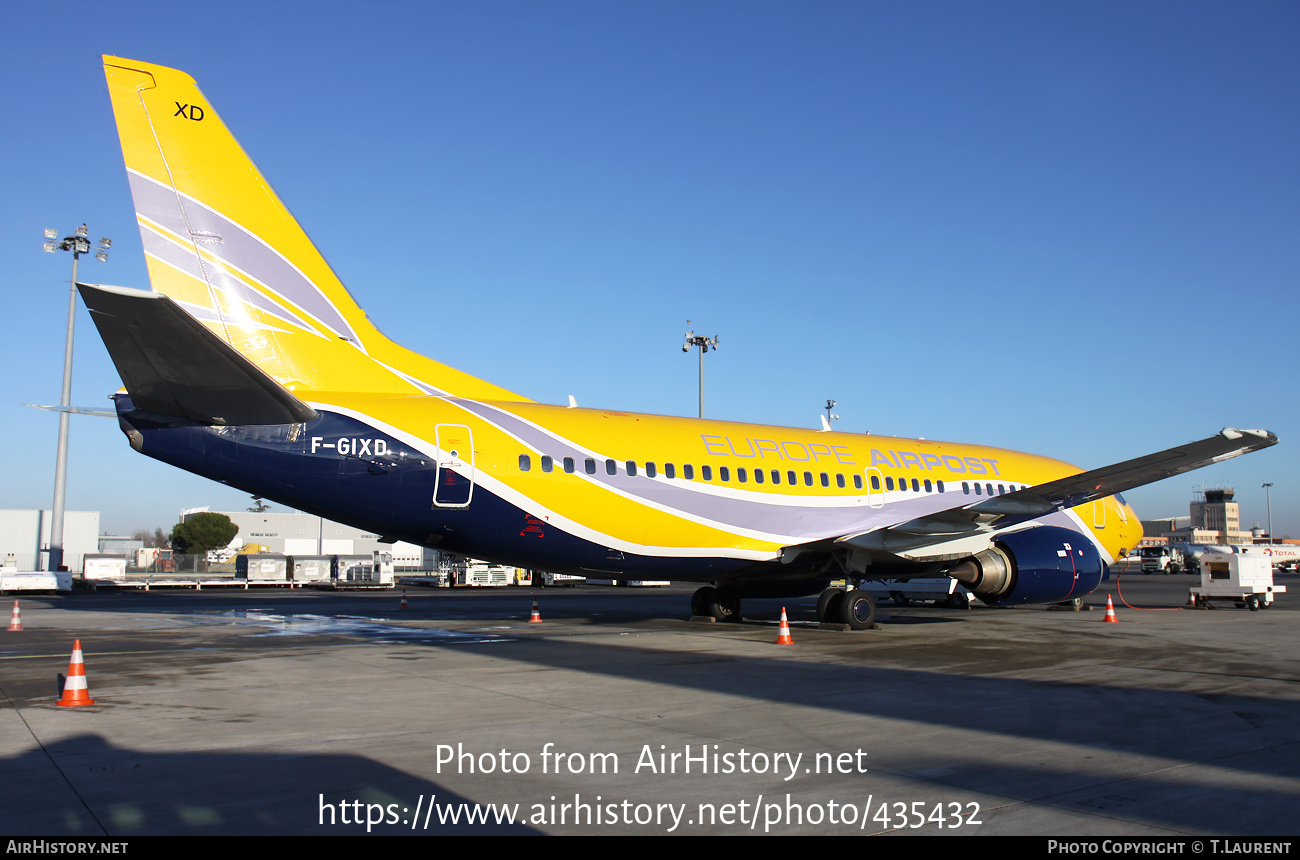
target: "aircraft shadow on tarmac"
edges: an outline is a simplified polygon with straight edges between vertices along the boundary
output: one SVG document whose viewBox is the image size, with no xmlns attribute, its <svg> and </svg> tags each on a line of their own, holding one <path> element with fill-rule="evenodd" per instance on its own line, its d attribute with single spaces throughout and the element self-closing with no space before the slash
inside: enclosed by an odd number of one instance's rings
<svg viewBox="0 0 1300 860">
<path fill-rule="evenodd" d="M 601 677 L 704 691 L 755 702 L 808 707 L 894 723 L 911 732 L 979 744 L 983 733 L 991 746 L 1022 740 L 1034 761 L 1022 766 L 978 752 L 940 746 L 902 760 L 888 759 L 891 771 L 922 774 L 930 782 L 1070 808 L 1100 810 L 1114 806 L 1119 817 L 1187 831 L 1277 835 L 1300 831 L 1300 820 L 1292 816 L 1300 770 L 1300 703 L 1288 698 L 1213 692 L 1216 671 L 1238 685 L 1255 676 L 1260 686 L 1296 680 L 1226 664 L 1197 668 L 1195 654 L 1187 653 L 1187 666 L 1140 666 L 1120 683 L 1034 680 L 987 673 L 1013 668 L 1023 649 L 995 639 L 961 640 L 970 653 L 931 644 L 949 657 L 949 664 L 920 669 L 874 665 L 870 637 L 859 634 L 861 647 L 828 664 L 784 656 L 783 650 L 761 658 L 702 651 L 639 647 L 631 639 L 595 644 L 581 637 L 524 636 L 490 645 L 495 659 L 592 675 L 594 697 Z M 438 785 L 355 756 L 242 756 L 220 753 L 138 753 L 120 750 L 124 768 L 143 761 L 177 782 L 177 791 L 159 807 L 157 782 L 129 782 L 106 799 L 89 801 L 96 810 L 109 802 L 140 806 L 145 821 L 139 832 L 230 832 L 231 820 L 209 823 L 200 812 L 185 817 L 176 809 L 205 809 L 217 798 L 255 786 L 266 800 L 240 809 L 236 832 L 297 832 L 316 827 L 316 795 L 323 785 L 339 797 L 362 799 L 375 786 L 400 799 L 444 793 Z M 1107 785 L 1084 766 L 1057 766 L 1050 760 L 1055 744 L 1073 758 L 1113 764 L 1127 758 L 1155 757 L 1165 764 L 1130 768 L 1141 775 L 1139 783 Z M 49 756 L 59 762 L 113 758 L 104 740 L 89 735 L 51 746 Z M 44 752 L 34 751 L 0 762 L 0 772 L 18 773 L 49 762 Z M 484 647 L 473 640 L 417 639 L 403 644 L 418 651 Z M 228 774 L 229 783 L 218 789 L 186 788 L 183 779 L 208 772 Z M 1095 653 L 1079 653 L 1077 662 L 1064 653 L 1064 664 L 1089 662 L 1082 671 L 1093 676 L 1107 670 Z M 279 810 L 277 799 L 305 795 L 312 799 L 309 809 Z M 74 822 L 87 817 L 82 802 L 70 797 L 60 814 Z M 1170 686 L 1197 686 L 1197 690 L 1141 686 L 1132 679 L 1168 677 Z M 724 625 L 709 625 L 700 632 L 725 634 Z M 1090 648 L 1091 636 L 1078 636 L 1079 648 Z M 1211 811 L 1200 801 L 1208 795 L 1217 798 Z M 122 824 L 110 832 L 137 832 Z M 313 779 L 298 778 L 297 771 L 315 774 Z"/>
<path fill-rule="evenodd" d="M 494 645 L 493 656 L 539 666 L 708 691 L 760 701 L 829 709 L 859 717 L 904 722 L 927 734 L 934 728 L 974 730 L 998 737 L 993 743 L 1022 739 L 1039 744 L 1091 748 L 1078 757 L 1113 762 L 1126 757 L 1155 756 L 1169 762 L 1165 773 L 1141 777 L 1140 799 L 1127 797 L 1123 785 L 1087 790 L 1097 778 L 1039 760 L 1026 767 L 992 761 L 987 754 L 962 755 L 959 749 L 935 748 L 930 766 L 943 772 L 940 783 L 1052 804 L 1051 797 L 1062 795 L 1062 805 L 1134 807 L 1116 812 L 1195 833 L 1217 827 L 1231 834 L 1300 832 L 1300 820 L 1289 814 L 1298 798 L 1296 776 L 1300 771 L 1300 702 L 1284 699 L 1093 683 L 1059 682 L 865 665 L 830 665 L 778 658 L 755 659 L 708 653 L 672 653 L 622 643 L 597 647 L 580 641 L 547 638 Z M 1213 794 L 1217 808 L 1209 819 L 1202 805 L 1188 799 Z M 1179 764 L 1203 766 L 1181 783 Z M 1207 792 L 1206 779 L 1222 781 Z M 434 648 L 463 646 L 419 643 Z M 1064 796 L 1081 790 L 1080 798 Z"/>
<path fill-rule="evenodd" d="M 10 835 L 99 837 L 139 835 L 266 834 L 365 835 L 368 819 L 378 821 L 369 831 L 374 834 L 474 835 L 483 834 L 526 835 L 537 831 L 523 824 L 487 822 L 439 824 L 435 814 L 427 828 L 423 827 L 432 797 L 453 810 L 472 801 L 435 783 L 359 756 L 340 754 L 193 752 L 155 753 L 114 746 L 98 734 L 83 734 L 0 760 L 0 773 L 6 774 L 6 800 L 0 808 L 0 830 Z M 424 804 L 419 820 L 412 826 L 417 798 Z"/>
</svg>

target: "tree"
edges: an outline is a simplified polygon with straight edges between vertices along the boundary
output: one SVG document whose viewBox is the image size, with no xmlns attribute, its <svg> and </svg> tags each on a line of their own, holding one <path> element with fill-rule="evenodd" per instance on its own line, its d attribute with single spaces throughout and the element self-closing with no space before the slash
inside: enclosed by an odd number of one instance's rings
<svg viewBox="0 0 1300 860">
<path fill-rule="evenodd" d="M 161 548 L 170 548 L 172 545 L 167 533 L 160 528 L 156 528 L 151 532 L 146 529 L 139 529 L 132 532 L 132 539 L 141 541 L 144 547 Z"/>
<path fill-rule="evenodd" d="M 227 546 L 238 533 L 239 529 L 227 515 L 212 512 L 200 512 L 175 525 L 171 533 L 171 544 L 178 553 L 203 555 L 210 550 Z"/>
</svg>

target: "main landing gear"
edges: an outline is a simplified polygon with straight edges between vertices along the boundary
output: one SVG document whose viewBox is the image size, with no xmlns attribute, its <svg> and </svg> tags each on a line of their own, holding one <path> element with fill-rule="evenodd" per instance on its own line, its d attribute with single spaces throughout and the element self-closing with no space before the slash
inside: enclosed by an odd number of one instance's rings
<svg viewBox="0 0 1300 860">
<path fill-rule="evenodd" d="M 846 624 L 853 630 L 870 629 L 874 624 L 876 613 L 876 601 L 866 590 L 855 589 L 846 591 L 838 588 L 828 588 L 820 596 L 818 602 L 818 619 L 824 623 L 835 623 Z"/>
<path fill-rule="evenodd" d="M 846 591 L 839 588 L 829 588 L 819 596 L 817 611 L 819 620 L 826 623 L 844 624 L 855 630 L 871 629 L 874 625 L 877 609 L 875 600 L 867 591 L 858 589 Z M 699 589 L 692 595 L 691 602 L 692 617 L 712 617 L 715 621 L 741 621 L 741 602 L 739 596 L 730 589 L 706 586 Z"/>
</svg>

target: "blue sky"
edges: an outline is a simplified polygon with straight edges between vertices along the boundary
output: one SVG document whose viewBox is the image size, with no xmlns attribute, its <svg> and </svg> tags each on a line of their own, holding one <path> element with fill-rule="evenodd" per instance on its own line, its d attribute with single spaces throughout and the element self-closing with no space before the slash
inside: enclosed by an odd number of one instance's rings
<svg viewBox="0 0 1300 860">
<path fill-rule="evenodd" d="M 22 404 L 58 402 L 70 259 L 40 252 L 41 229 L 80 225 L 115 240 L 109 263 L 83 262 L 82 279 L 144 288 L 147 279 L 99 58 L 102 52 L 178 67 L 190 73 L 379 327 L 403 344 L 539 400 L 691 416 L 696 411 L 696 360 L 679 349 L 688 318 L 697 333 L 721 336 L 721 349 L 705 358 L 708 416 L 812 427 L 826 398 L 837 399 L 837 429 L 987 443 L 1099 466 L 1209 435 L 1225 425 L 1268 428 L 1283 438 L 1279 447 L 1127 494 L 1143 517 L 1183 515 L 1198 484 L 1236 486 L 1245 524 L 1266 519 L 1262 481 L 1273 481 L 1274 532 L 1300 537 L 1300 425 L 1294 335 L 1300 255 L 1300 8 L 1293 3 L 718 2 L 612 2 L 85 4 L 75 19 L 61 7 L 11 3 L 0 16 L 11 76 L 3 149 L 4 373 L 0 380 L 1 508 L 50 506 L 57 418 Z M 103 511 L 104 530 L 171 527 L 181 506 L 246 507 L 246 496 L 134 454 L 111 419 L 73 419 L 68 507 Z M 83 309 L 77 327 L 74 404 L 100 406 L 120 382 Z"/>
</svg>

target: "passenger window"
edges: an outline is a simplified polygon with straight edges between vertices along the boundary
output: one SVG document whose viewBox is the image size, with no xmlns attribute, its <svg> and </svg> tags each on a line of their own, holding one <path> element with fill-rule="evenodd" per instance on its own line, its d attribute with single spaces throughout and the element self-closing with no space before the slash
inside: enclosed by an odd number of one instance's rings
<svg viewBox="0 0 1300 860">
<path fill-rule="evenodd" d="M 565 457 L 563 460 L 563 468 L 566 473 L 571 474 L 575 472 L 575 460 L 571 457 Z"/>
<path fill-rule="evenodd" d="M 545 455 L 541 457 L 541 467 L 543 472 L 551 472 L 553 468 L 553 461 L 551 457 Z"/>
<path fill-rule="evenodd" d="M 796 472 L 791 470 L 792 471 L 787 471 L 787 483 L 793 486 L 798 484 L 798 480 Z"/>
<path fill-rule="evenodd" d="M 871 478 L 871 486 L 873 490 L 878 491 L 881 489 L 879 476 L 873 475 Z"/>
<path fill-rule="evenodd" d="M 781 474 L 779 470 L 773 469 L 771 472 L 771 482 L 775 485 L 779 485 L 781 482 Z"/>
<path fill-rule="evenodd" d="M 656 463 L 647 461 L 645 468 L 646 476 L 652 478 L 656 477 L 657 472 L 656 469 Z"/>
<path fill-rule="evenodd" d="M 912 487 L 913 492 L 920 492 L 920 487 L 919 480 L 915 478 L 911 479 Z"/>
<path fill-rule="evenodd" d="M 712 480 L 712 471 L 711 466 L 707 465 L 703 465 L 701 469 L 701 476 L 703 480 L 708 481 Z"/>
<path fill-rule="evenodd" d="M 737 474 L 738 482 L 743 483 L 747 482 L 747 469 L 742 467 L 737 469 Z"/>
<path fill-rule="evenodd" d="M 519 471 L 530 471 L 531 467 L 531 459 L 529 455 L 525 454 L 520 454 L 518 460 Z"/>
<path fill-rule="evenodd" d="M 891 475 L 885 479 L 886 490 L 890 491 L 894 491 L 894 479 Z"/>
<path fill-rule="evenodd" d="M 813 476 L 810 471 L 806 471 L 803 473 L 804 483 L 805 485 L 810 487 L 813 486 Z"/>
<path fill-rule="evenodd" d="M 724 466 L 719 468 L 719 476 L 721 481 L 725 482 L 729 482 L 730 478 L 730 472 L 729 467 Z"/>
<path fill-rule="evenodd" d="M 754 477 L 755 483 L 761 484 L 764 483 L 764 474 L 762 469 L 754 469 Z"/>
<path fill-rule="evenodd" d="M 841 473 L 837 473 L 836 478 L 836 483 L 838 488 L 846 488 L 846 483 L 844 475 Z"/>
<path fill-rule="evenodd" d="M 945 487 L 944 482 L 941 480 L 937 482 L 937 489 L 939 493 L 945 493 Z"/>
<path fill-rule="evenodd" d="M 991 496 L 994 495 L 993 485 L 990 483 L 986 483 L 986 489 L 987 495 Z"/>
<path fill-rule="evenodd" d="M 675 467 L 674 464 L 668 463 L 664 465 L 664 476 L 669 479 L 674 479 L 676 475 Z"/>
<path fill-rule="evenodd" d="M 612 476 L 617 474 L 617 464 L 615 460 L 611 459 L 607 459 L 605 464 L 607 474 Z"/>
<path fill-rule="evenodd" d="M 975 482 L 974 486 L 974 490 L 976 495 L 982 495 L 981 485 Z"/>
<path fill-rule="evenodd" d="M 968 495 L 971 493 L 970 486 L 968 482 L 963 481 L 962 484 L 963 494 Z"/>
<path fill-rule="evenodd" d="M 858 474 L 854 474 L 854 483 L 855 489 L 863 489 L 863 483 L 862 476 Z"/>
<path fill-rule="evenodd" d="M 924 481 L 924 486 L 925 492 L 929 493 L 932 492 L 932 482 L 929 478 Z"/>
<path fill-rule="evenodd" d="M 635 461 L 626 461 L 625 465 L 627 476 L 635 476 L 637 473 L 637 467 Z"/>
<path fill-rule="evenodd" d="M 584 461 L 584 468 L 587 475 L 595 475 L 597 470 L 595 460 L 591 458 L 586 458 Z"/>
<path fill-rule="evenodd" d="M 998 495 L 1005 494 L 1006 490 L 1005 491 L 1004 485 L 1000 484 L 998 486 Z"/>
<path fill-rule="evenodd" d="M 683 466 L 683 478 L 687 480 L 694 480 L 694 472 L 693 465 L 687 464 Z"/>
</svg>

